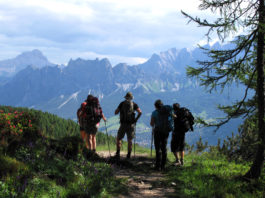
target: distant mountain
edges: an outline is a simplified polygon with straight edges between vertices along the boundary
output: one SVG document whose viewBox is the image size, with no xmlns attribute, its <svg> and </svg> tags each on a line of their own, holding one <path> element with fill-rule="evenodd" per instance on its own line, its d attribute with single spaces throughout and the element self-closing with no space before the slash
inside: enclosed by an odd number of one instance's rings
<svg viewBox="0 0 265 198">
<path fill-rule="evenodd" d="M 12 59 L 9 59 L 0 61 L 0 76 L 5 76 L 5 77 L 14 75 L 19 71 L 27 67 L 28 66 L 34 66 L 40 68 L 46 66 L 54 66 L 54 64 L 48 61 L 48 60 L 42 53 L 42 52 L 36 49 L 31 51 L 25 52 Z"/>
<path fill-rule="evenodd" d="M 65 118 L 76 119 L 76 110 L 89 93 L 98 96 L 101 102 L 105 115 L 112 120 L 109 131 L 115 133 L 119 124 L 117 117 L 113 117 L 114 110 L 122 100 L 127 91 L 133 92 L 136 101 L 143 111 L 143 115 L 139 121 L 138 130 L 142 135 L 137 136 L 143 140 L 147 136 L 141 132 L 150 131 L 149 122 L 151 113 L 154 109 L 154 101 L 159 98 L 163 100 L 165 104 L 172 104 L 177 102 L 184 106 L 188 107 L 196 115 L 203 115 L 208 119 L 215 117 L 221 117 L 222 113 L 216 110 L 217 104 L 229 104 L 232 99 L 238 99 L 242 94 L 242 86 L 236 87 L 232 87 L 227 93 L 219 94 L 212 93 L 212 94 L 205 93 L 204 89 L 199 86 L 198 82 L 187 78 L 185 71 L 187 65 L 197 66 L 196 60 L 204 60 L 207 58 L 198 47 L 192 50 L 183 49 L 179 50 L 174 48 L 167 51 L 155 54 L 146 62 L 142 64 L 131 66 L 124 64 L 119 64 L 113 67 L 108 59 L 85 60 L 80 58 L 69 61 L 66 67 L 53 66 L 46 66 L 50 62 L 37 51 L 28 55 L 29 59 L 34 60 L 46 60 L 39 65 L 31 65 L 21 70 L 15 76 L 0 80 L 0 105 L 25 106 L 50 112 Z M 203 130 L 197 129 L 201 132 L 193 136 L 192 141 L 196 140 L 201 136 L 209 139 L 213 143 L 217 143 L 217 137 L 206 135 Z M 236 132 L 236 125 L 230 126 L 231 130 L 225 131 L 222 135 L 231 133 L 232 128 Z M 23 56 L 26 62 L 25 53 Z M 16 68 L 23 68 L 21 65 Z M 215 47 L 223 47 L 219 45 Z"/>
</svg>

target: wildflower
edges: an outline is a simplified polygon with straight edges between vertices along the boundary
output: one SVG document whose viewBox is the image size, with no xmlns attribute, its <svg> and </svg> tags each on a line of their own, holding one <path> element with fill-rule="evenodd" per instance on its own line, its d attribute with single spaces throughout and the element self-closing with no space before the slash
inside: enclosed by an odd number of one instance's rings
<svg viewBox="0 0 265 198">
<path fill-rule="evenodd" d="M 31 123 L 31 120 L 29 120 L 29 123 Z"/>
<path fill-rule="evenodd" d="M 20 130 L 18 131 L 22 133 L 24 131 L 22 129 L 18 129 Z"/>
<path fill-rule="evenodd" d="M 32 127 L 32 124 L 29 124 L 29 127 Z"/>
</svg>

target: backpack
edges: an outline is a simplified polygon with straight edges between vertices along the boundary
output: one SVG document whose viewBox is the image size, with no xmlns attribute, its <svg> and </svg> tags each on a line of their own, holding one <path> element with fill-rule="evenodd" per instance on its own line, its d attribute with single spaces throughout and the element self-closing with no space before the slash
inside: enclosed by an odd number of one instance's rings
<svg viewBox="0 0 265 198">
<path fill-rule="evenodd" d="M 78 108 L 77 113 L 76 111 L 78 123 L 80 123 L 81 116 L 82 112 L 82 104 L 80 108 Z"/>
<path fill-rule="evenodd" d="M 172 111 L 172 107 L 168 105 L 166 105 L 162 106 L 160 109 L 156 110 L 158 111 L 158 115 L 159 121 L 158 126 L 155 127 L 160 131 L 164 133 L 167 133 L 173 130 L 173 124 Z"/>
<path fill-rule="evenodd" d="M 132 101 L 129 101 L 125 100 L 122 104 L 120 111 L 120 122 L 122 123 L 126 123 L 131 124 L 135 122 L 134 104 Z"/>
<path fill-rule="evenodd" d="M 90 98 L 85 101 L 87 102 L 83 102 L 81 106 L 81 113 L 79 113 L 80 117 L 85 119 L 86 122 L 94 124 L 99 123 L 102 117 L 102 111 L 99 103 L 98 98 L 94 97 L 90 97 Z"/>
<path fill-rule="evenodd" d="M 183 107 L 179 109 L 176 114 L 177 114 L 177 117 L 174 122 L 175 128 L 178 128 L 184 131 L 185 132 L 190 131 L 188 130 L 192 130 L 193 132 L 194 118 L 192 114 L 189 110 L 190 109 L 188 109 L 184 107 Z"/>
</svg>

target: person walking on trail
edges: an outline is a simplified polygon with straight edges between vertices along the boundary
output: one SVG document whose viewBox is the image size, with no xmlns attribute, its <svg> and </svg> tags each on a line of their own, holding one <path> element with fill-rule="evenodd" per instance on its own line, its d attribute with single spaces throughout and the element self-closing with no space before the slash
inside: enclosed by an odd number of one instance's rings
<svg viewBox="0 0 265 198">
<path fill-rule="evenodd" d="M 177 103 L 173 104 L 173 106 L 174 112 L 176 116 L 174 120 L 174 129 L 172 134 L 171 147 L 171 152 L 174 154 L 176 161 L 175 165 L 179 165 L 183 166 L 184 164 L 184 159 L 185 139 L 185 134 L 190 130 L 194 131 L 193 130 L 194 118 L 192 114 L 188 109 L 184 107 L 180 108 L 180 104 Z"/>
<path fill-rule="evenodd" d="M 135 132 L 136 124 L 142 113 L 141 110 L 136 103 L 131 100 L 133 100 L 133 96 L 131 92 L 129 92 L 125 95 L 125 99 L 124 101 L 120 103 L 115 111 L 115 115 L 120 114 L 120 127 L 117 134 L 116 145 L 117 150 L 116 153 L 116 158 L 119 159 L 120 157 L 120 150 L 122 142 L 121 140 L 124 138 L 126 132 L 128 144 L 128 151 L 127 156 L 128 160 L 131 156 L 132 148 L 132 141 L 135 136 Z M 135 117 L 135 112 L 136 110 L 138 114 L 136 118 Z"/>
<path fill-rule="evenodd" d="M 156 157 L 155 168 L 157 170 L 164 170 L 165 168 L 167 157 L 167 142 L 169 134 L 173 129 L 173 117 L 175 116 L 173 113 L 173 109 L 171 106 L 167 105 L 163 105 L 162 101 L 159 99 L 154 102 L 155 110 L 152 112 L 150 124 L 154 129 L 154 141 L 156 153 Z M 162 158 L 161 160 L 161 156 L 162 154 Z"/>
<path fill-rule="evenodd" d="M 86 101 L 83 102 L 77 112 L 78 116 L 79 126 L 80 124 L 80 130 L 81 136 L 89 152 L 95 153 L 96 151 L 96 134 L 98 130 L 100 120 L 102 119 L 106 122 L 107 120 L 103 113 L 101 106 L 100 106 L 98 98 L 93 96 L 94 95 L 88 95 Z"/>
</svg>

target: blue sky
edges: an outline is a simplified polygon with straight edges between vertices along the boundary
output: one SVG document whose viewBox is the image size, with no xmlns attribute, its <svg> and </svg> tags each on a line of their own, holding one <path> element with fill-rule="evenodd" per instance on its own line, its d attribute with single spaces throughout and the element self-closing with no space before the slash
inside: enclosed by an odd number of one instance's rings
<svg viewBox="0 0 265 198">
<path fill-rule="evenodd" d="M 131 65 L 141 63 L 150 57 L 153 53 L 157 53 L 173 48 L 191 48 L 207 40 L 204 36 L 207 30 L 197 27 L 194 23 L 187 24 L 188 20 L 179 12 L 182 10 L 194 16 L 213 17 L 211 13 L 198 11 L 199 0 L 187 0 L 183 1 L 177 0 L 0 0 L 0 60 L 12 58 L 24 51 L 39 49 L 47 56 L 50 61 L 59 64 L 64 64 L 68 62 L 70 58 L 75 59 L 79 57 L 86 59 L 104 58 L 108 58 L 113 65 L 122 62 Z"/>
</svg>

